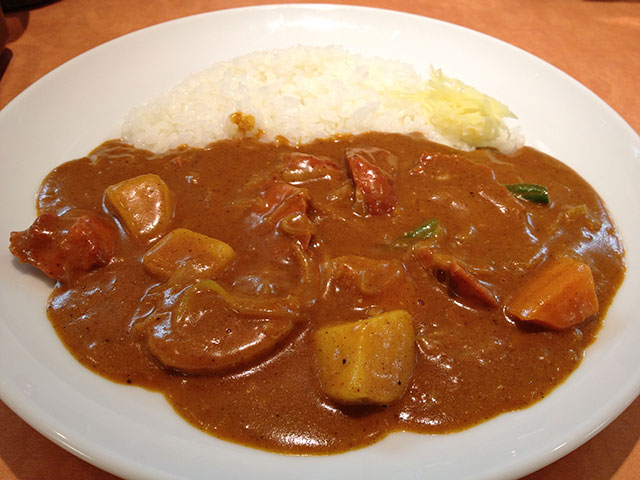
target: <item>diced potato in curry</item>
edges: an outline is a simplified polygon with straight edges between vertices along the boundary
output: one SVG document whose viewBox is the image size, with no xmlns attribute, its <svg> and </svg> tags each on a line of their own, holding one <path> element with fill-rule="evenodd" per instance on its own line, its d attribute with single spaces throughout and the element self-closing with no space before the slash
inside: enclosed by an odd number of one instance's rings
<svg viewBox="0 0 640 480">
<path fill-rule="evenodd" d="M 371 318 L 329 327 L 317 331 L 314 336 L 315 351 L 320 381 L 325 394 L 336 402 L 346 404 L 388 404 L 400 398 L 404 393 L 412 377 L 414 365 L 414 333 L 412 316 L 404 310 L 395 310 Z"/>
<path fill-rule="evenodd" d="M 210 277 L 214 277 L 219 273 L 233 260 L 235 253 L 232 247 L 224 242 L 184 228 L 180 228 L 172 231 L 153 246 L 143 257 L 143 264 L 149 272 L 161 278 L 166 280 L 179 268 L 189 263 L 190 268 L 199 273 L 205 273 Z"/>
<path fill-rule="evenodd" d="M 516 293 L 507 307 L 507 313 L 520 320 L 534 323 L 555 329 L 566 329 L 581 323 L 598 312 L 599 306 L 592 274 L 590 267 L 584 263 L 568 258 L 560 258 L 554 260 L 533 275 Z"/>
<path fill-rule="evenodd" d="M 107 187 L 105 191 L 105 203 L 107 207 L 121 222 L 126 231 L 134 238 L 141 241 L 151 241 L 167 231 L 173 218 L 174 204 L 171 192 L 165 182 L 156 174 L 144 174 Z"/>
<path fill-rule="evenodd" d="M 142 241 L 130 234 L 119 235 L 113 218 L 105 218 L 111 236 L 80 221 L 79 236 L 69 243 L 74 255 L 82 244 L 89 247 L 72 265 L 73 277 L 56 285 L 46 311 L 57 333 L 76 358 L 107 378 L 161 391 L 190 423 L 212 434 L 247 446 L 288 454 L 334 454 L 364 446 L 398 429 L 435 435 L 466 429 L 504 412 L 523 408 L 546 396 L 579 365 L 585 347 L 595 340 L 607 309 L 624 277 L 624 248 L 600 198 L 573 170 L 531 148 L 506 156 L 489 149 L 456 153 L 418 137 L 372 133 L 297 146 L 246 138 L 155 155 L 112 140 L 89 156 L 56 168 L 44 181 L 36 205 L 41 216 L 27 234 L 12 235 L 12 247 L 49 273 L 67 252 L 65 235 L 55 235 L 53 216 L 101 215 L 107 186 L 147 171 L 160 172 L 176 202 L 175 216 L 154 241 Z M 558 256 L 570 256 L 590 266 L 596 283 L 600 311 L 585 323 L 562 332 L 539 332 L 505 320 L 508 300 Z M 145 272 L 141 257 L 179 226 L 229 241 L 237 254 L 222 276 L 193 275 L 192 260 L 164 252 L 159 274 L 181 264 L 166 281 Z M 388 195 L 364 197 L 382 183 L 373 180 L 360 189 L 348 175 L 344 151 L 355 146 L 392 152 L 399 162 L 390 182 L 397 204 L 384 203 Z M 534 181 L 553 186 L 553 201 L 544 206 L 518 200 L 499 181 Z M 556 274 L 548 274 L 523 297 L 536 307 L 547 282 L 558 287 Z M 338 168 L 302 156 L 292 163 L 286 154 L 326 155 Z M 433 218 L 442 228 L 441 235 L 422 236 Z M 53 256 L 35 257 L 34 247 L 52 247 Z M 74 225 L 63 222 L 59 232 L 75 230 Z"/>
</svg>

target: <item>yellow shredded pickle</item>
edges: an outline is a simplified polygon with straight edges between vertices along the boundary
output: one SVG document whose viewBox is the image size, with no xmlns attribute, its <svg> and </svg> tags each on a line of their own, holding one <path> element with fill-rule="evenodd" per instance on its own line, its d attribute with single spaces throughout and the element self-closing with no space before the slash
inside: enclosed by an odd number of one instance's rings
<svg viewBox="0 0 640 480">
<path fill-rule="evenodd" d="M 441 70 L 432 68 L 430 70 L 430 77 L 419 91 L 410 93 L 402 92 L 392 92 L 395 96 L 416 102 L 428 113 L 432 123 L 442 135 L 454 141 L 462 142 L 476 147 L 489 146 L 503 134 L 509 135 L 509 130 L 504 121 L 505 118 L 517 118 L 504 104 L 457 79 L 446 76 Z"/>
</svg>

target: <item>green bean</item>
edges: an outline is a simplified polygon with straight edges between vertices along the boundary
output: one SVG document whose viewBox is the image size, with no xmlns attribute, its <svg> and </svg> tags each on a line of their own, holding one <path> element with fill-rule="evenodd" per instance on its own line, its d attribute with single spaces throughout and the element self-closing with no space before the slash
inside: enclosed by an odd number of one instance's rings
<svg viewBox="0 0 640 480">
<path fill-rule="evenodd" d="M 406 233 L 403 237 L 411 239 L 425 239 L 430 238 L 436 235 L 439 227 L 439 223 L 435 218 L 431 218 L 421 225 L 415 229 Z"/>
<path fill-rule="evenodd" d="M 531 202 L 543 204 L 549 204 L 549 198 L 547 187 L 535 184 L 523 183 L 517 184 L 509 184 L 505 186 L 509 191 L 518 197 Z"/>
</svg>

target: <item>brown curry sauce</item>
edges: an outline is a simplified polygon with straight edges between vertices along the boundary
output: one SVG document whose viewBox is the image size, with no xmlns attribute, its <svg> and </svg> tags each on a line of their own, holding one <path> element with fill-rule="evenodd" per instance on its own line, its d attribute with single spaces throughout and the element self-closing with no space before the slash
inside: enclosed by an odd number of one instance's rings
<svg viewBox="0 0 640 480">
<path fill-rule="evenodd" d="M 461 152 L 426 141 L 422 136 L 372 133 L 294 147 L 246 139 L 217 142 L 204 149 L 181 149 L 158 155 L 114 141 L 105 142 L 87 157 L 60 165 L 44 180 L 37 203 L 39 213 L 63 216 L 76 211 L 94 212 L 117 228 L 112 260 L 57 284 L 47 305 L 48 316 L 65 345 L 82 364 L 109 379 L 162 392 L 180 415 L 197 427 L 223 439 L 277 452 L 303 454 L 335 453 L 369 444 L 396 430 L 443 434 L 464 429 L 507 411 L 523 408 L 543 398 L 579 365 L 585 348 L 593 341 L 624 274 L 623 248 L 598 194 L 571 169 L 554 159 L 527 147 L 507 156 L 492 150 Z M 155 173 L 167 183 L 176 204 L 171 228 L 186 228 L 229 243 L 236 252 L 235 260 L 215 281 L 231 292 L 256 300 L 255 309 L 264 311 L 248 320 L 276 318 L 278 307 L 293 319 L 293 327 L 275 347 L 255 361 L 214 374 L 187 374 L 164 367 L 149 350 L 150 335 L 173 342 L 170 319 L 184 290 L 172 289 L 144 269 L 141 260 L 151 244 L 134 242 L 105 209 L 103 199 L 106 187 L 145 173 Z M 327 399 L 319 384 L 311 341 L 313 332 L 322 326 L 354 321 L 397 308 L 412 314 L 416 338 L 415 367 L 410 385 L 401 399 L 383 406 L 344 406 Z M 530 274 L 549 259 L 564 256 L 578 259 L 592 268 L 600 312 L 575 328 L 556 331 L 516 321 L 505 315 L 505 305 Z M 398 160 L 388 181 L 394 199 L 390 208 L 384 190 L 374 208 L 359 199 L 345 160 L 345 149 L 374 147 L 389 152 Z M 455 291 L 443 276 L 425 269 L 415 255 L 422 247 L 458 259 L 496 301 L 483 302 Z M 204 313 L 197 318 L 200 338 L 216 340 L 226 335 L 242 335 L 238 318 L 228 320 L 230 327 L 201 319 L 231 318 L 231 311 L 211 306 L 211 296 L 203 291 L 194 302 Z M 308 205 L 307 216 L 283 225 L 272 216 L 280 194 L 269 191 L 274 182 L 302 188 Z M 520 181 L 548 186 L 551 202 L 543 206 L 516 198 L 503 187 Z M 309 153 L 326 160 L 319 174 L 282 169 L 290 152 Z M 441 229 L 436 237 L 419 242 L 404 235 L 429 219 L 436 219 Z"/>
</svg>

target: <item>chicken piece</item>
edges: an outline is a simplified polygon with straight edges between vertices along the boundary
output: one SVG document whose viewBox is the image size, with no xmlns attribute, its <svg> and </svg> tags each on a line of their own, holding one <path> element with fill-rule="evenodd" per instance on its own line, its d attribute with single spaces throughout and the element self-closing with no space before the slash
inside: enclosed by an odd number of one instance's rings
<svg viewBox="0 0 640 480">
<path fill-rule="evenodd" d="M 247 304 L 247 311 L 255 311 L 254 315 L 241 311 L 243 306 L 237 304 L 244 299 L 228 293 L 220 285 L 208 279 L 195 284 L 186 291 L 178 304 L 169 315 L 156 313 L 155 318 L 159 321 L 148 328 L 147 343 L 150 352 L 166 367 L 186 373 L 199 375 L 214 374 L 246 365 L 256 361 L 274 351 L 286 338 L 293 329 L 295 315 L 274 301 L 270 306 L 279 311 L 268 313 L 267 302 L 256 302 L 261 305 Z M 257 309 L 264 310 L 263 314 L 258 314 Z"/>
<path fill-rule="evenodd" d="M 399 201 L 394 188 L 394 182 L 397 171 L 398 159 L 388 151 L 372 147 L 370 148 L 350 148 L 346 150 L 346 159 L 356 190 L 356 202 L 364 207 L 364 214 L 379 215 L 391 213 Z"/>
<path fill-rule="evenodd" d="M 40 215 L 27 230 L 10 234 L 10 251 L 23 263 L 32 264 L 48 276 L 59 281 L 69 281 L 79 273 L 107 265 L 114 255 L 116 239 L 116 229 L 105 219 L 91 213 L 86 213 L 79 216 L 68 215 L 62 216 L 47 214 Z"/>
<path fill-rule="evenodd" d="M 152 247 L 143 257 L 143 264 L 148 271 L 166 281 L 179 268 L 188 264 L 196 276 L 201 277 L 205 275 L 210 278 L 214 278 L 233 260 L 235 253 L 231 246 L 224 242 L 187 229 L 179 228 L 169 233 Z"/>
<path fill-rule="evenodd" d="M 450 292 L 453 296 L 472 301 L 486 307 L 497 307 L 498 301 L 491 291 L 463 266 L 459 260 L 452 256 L 439 253 L 435 253 L 429 248 L 425 248 L 417 245 L 413 253 L 418 262 L 425 268 L 432 271 L 436 279 L 442 283 L 446 284 Z"/>
<path fill-rule="evenodd" d="M 414 288 L 412 281 L 400 261 L 396 260 L 385 260 L 354 256 L 342 256 L 325 263 L 324 270 L 328 276 L 323 295 L 329 304 L 338 305 L 340 309 L 355 310 L 359 311 L 366 310 L 370 315 L 382 312 L 406 307 L 414 302 L 413 296 Z"/>
<path fill-rule="evenodd" d="M 143 242 L 149 242 L 155 240 L 167 231 L 173 218 L 174 206 L 172 195 L 167 185 L 157 174 L 145 174 L 110 186 L 105 191 L 105 205 L 121 222 L 126 231 L 137 240 Z"/>
<path fill-rule="evenodd" d="M 336 178 L 340 178 L 344 177 L 344 173 L 340 167 L 329 157 L 298 152 L 291 152 L 286 155 L 285 159 L 285 166 L 282 172 L 282 177 L 284 181 L 292 183 L 301 183 L 313 180 Z"/>
<path fill-rule="evenodd" d="M 330 398 L 339 403 L 346 404 L 389 404 L 402 396 L 407 388 L 412 377 L 415 359 L 414 348 L 414 330 L 412 316 L 404 310 L 395 310 L 370 318 L 317 330 L 313 337 L 319 377 L 323 392 Z"/>
<path fill-rule="evenodd" d="M 506 313 L 522 321 L 531 322 L 550 328 L 560 330 L 570 328 L 583 322 L 598 312 L 599 306 L 592 274 L 590 267 L 583 263 L 566 257 L 553 260 L 534 273 L 516 293 L 507 307 Z"/>
<path fill-rule="evenodd" d="M 336 285 L 349 288 L 355 288 L 360 294 L 369 295 L 379 295 L 397 283 L 405 284 L 406 274 L 400 261 L 392 260 L 381 260 L 355 256 L 342 256 L 331 260 L 327 266 L 327 270 L 330 274 L 329 287 Z"/>
<path fill-rule="evenodd" d="M 262 202 L 256 212 L 260 219 L 260 223 L 274 229 L 281 231 L 297 239 L 303 246 L 307 247 L 314 231 L 314 226 L 308 216 L 309 204 L 309 194 L 307 190 L 279 181 L 275 181 L 266 189 L 261 198 Z"/>
</svg>

